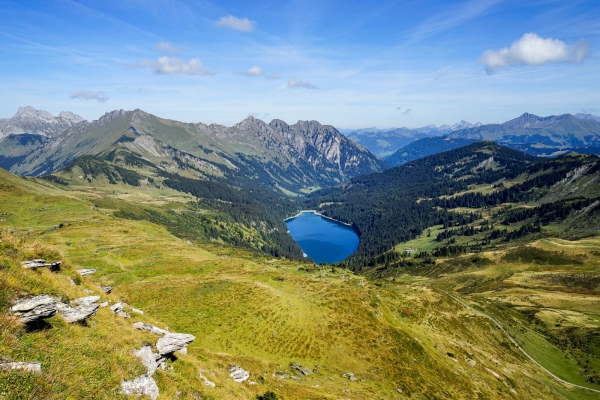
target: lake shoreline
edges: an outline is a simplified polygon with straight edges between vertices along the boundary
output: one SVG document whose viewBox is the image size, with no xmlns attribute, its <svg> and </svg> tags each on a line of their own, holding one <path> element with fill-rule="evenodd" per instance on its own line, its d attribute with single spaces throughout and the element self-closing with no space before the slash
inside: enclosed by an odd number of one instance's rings
<svg viewBox="0 0 600 400">
<path fill-rule="evenodd" d="M 320 213 L 316 210 L 300 210 L 297 214 L 288 218 L 284 219 L 284 222 L 287 221 L 294 219 L 300 216 L 301 214 L 306 213 L 311 213 L 319 216 L 325 219 L 327 219 L 339 224 L 349 227 L 352 227 L 352 224 L 348 224 L 343 222 L 327 216 Z"/>
</svg>

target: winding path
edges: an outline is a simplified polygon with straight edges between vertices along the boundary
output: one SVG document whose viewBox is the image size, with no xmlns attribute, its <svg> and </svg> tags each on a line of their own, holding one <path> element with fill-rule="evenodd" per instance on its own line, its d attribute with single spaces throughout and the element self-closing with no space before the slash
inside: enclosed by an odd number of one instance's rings
<svg viewBox="0 0 600 400">
<path fill-rule="evenodd" d="M 438 289 L 468 309 L 491 320 L 508 338 L 520 351 L 534 363 L 543 370 L 549 375 L 556 380 L 564 384 L 568 385 L 593 392 L 600 393 L 600 390 L 595 389 L 583 386 L 566 381 L 560 378 L 547 369 L 538 362 L 523 349 L 508 333 L 495 319 L 488 315 L 470 306 L 460 299 L 449 293 L 441 289 Z"/>
</svg>

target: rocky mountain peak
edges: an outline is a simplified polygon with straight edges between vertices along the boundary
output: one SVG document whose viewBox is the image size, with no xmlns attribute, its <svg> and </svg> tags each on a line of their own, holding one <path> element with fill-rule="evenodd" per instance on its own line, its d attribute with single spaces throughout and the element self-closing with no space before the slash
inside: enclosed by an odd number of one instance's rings
<svg viewBox="0 0 600 400">
<path fill-rule="evenodd" d="M 118 110 L 116 110 L 109 112 L 108 112 L 103 115 L 97 120 L 93 121 L 99 124 L 104 124 L 123 117 L 129 112 L 122 109 Z"/>
<path fill-rule="evenodd" d="M 52 137 L 73 126 L 85 121 L 81 116 L 67 111 L 63 111 L 57 117 L 46 111 L 42 110 L 38 110 L 30 106 L 19 107 L 14 117 L 0 120 L 0 139 L 11 134 L 35 134 L 43 136 Z"/>
</svg>

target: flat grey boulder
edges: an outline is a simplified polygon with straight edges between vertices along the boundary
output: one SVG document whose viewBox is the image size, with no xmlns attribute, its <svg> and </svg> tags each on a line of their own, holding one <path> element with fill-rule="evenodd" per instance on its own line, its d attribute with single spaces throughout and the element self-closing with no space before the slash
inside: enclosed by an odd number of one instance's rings
<svg viewBox="0 0 600 400">
<path fill-rule="evenodd" d="M 76 299 L 71 302 L 71 304 L 78 306 L 79 305 L 88 305 L 92 304 L 97 303 L 100 301 L 100 296 L 86 296 L 88 297 L 84 297 Z"/>
<path fill-rule="evenodd" d="M 82 276 L 84 276 L 92 274 L 96 272 L 96 269 L 80 269 L 76 271 Z"/>
<path fill-rule="evenodd" d="M 66 322 L 70 323 L 81 322 L 95 315 L 100 305 L 93 303 L 88 303 L 77 306 L 72 308 L 59 302 L 58 308 L 61 315 Z"/>
<path fill-rule="evenodd" d="M 147 331 L 154 334 L 161 335 L 165 335 L 169 333 L 169 332 L 163 329 L 162 329 L 150 324 L 142 322 L 137 322 L 133 324 L 133 328 L 135 329 Z"/>
<path fill-rule="evenodd" d="M 121 392 L 126 395 L 133 395 L 138 396 L 145 395 L 149 397 L 153 400 L 157 399 L 159 395 L 159 389 L 155 381 L 150 375 L 145 374 L 141 376 L 136 378 L 132 381 L 125 381 L 121 382 L 122 388 Z"/>
<path fill-rule="evenodd" d="M 0 370 L 21 370 L 29 372 L 34 372 L 38 373 L 41 372 L 41 362 L 5 362 L 0 364 Z"/>
<path fill-rule="evenodd" d="M 292 369 L 295 369 L 302 373 L 302 374 L 307 376 L 312 374 L 312 371 L 309 369 L 300 365 L 301 364 L 295 363 L 294 362 L 289 364 Z"/>
<path fill-rule="evenodd" d="M 187 334 L 175 333 L 167 333 L 161 338 L 156 342 L 156 347 L 160 355 L 164 355 L 171 354 L 176 351 L 180 350 L 187 346 L 190 343 L 195 340 L 195 336 Z"/>
<path fill-rule="evenodd" d="M 51 317 L 56 314 L 56 301 L 51 297 L 47 295 L 41 295 L 25 300 L 21 300 L 11 308 L 11 312 L 18 316 L 22 322 L 29 323 L 37 320 Z"/>
<path fill-rule="evenodd" d="M 236 382 L 240 383 L 245 381 L 249 378 L 250 374 L 250 373 L 239 366 L 237 365 L 229 365 L 227 369 L 230 375 L 234 380 Z"/>
<path fill-rule="evenodd" d="M 45 267 L 49 267 L 52 269 L 59 269 L 62 261 L 58 261 L 50 263 L 46 263 L 46 259 L 35 259 L 33 260 L 32 260 L 21 262 L 21 264 L 24 268 L 31 269 L 35 269 Z"/>
</svg>

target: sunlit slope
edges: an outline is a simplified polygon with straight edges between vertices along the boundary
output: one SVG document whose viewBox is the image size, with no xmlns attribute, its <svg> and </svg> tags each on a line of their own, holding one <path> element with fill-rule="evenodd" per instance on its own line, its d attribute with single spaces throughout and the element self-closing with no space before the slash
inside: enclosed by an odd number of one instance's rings
<svg viewBox="0 0 600 400">
<path fill-rule="evenodd" d="M 86 285 L 114 284 L 112 299 L 123 299 L 146 312 L 145 317 L 173 330 L 194 334 L 197 338 L 183 359 L 172 364 L 173 370 L 157 372 L 157 381 L 165 398 L 171 398 L 180 387 L 192 388 L 215 398 L 249 398 L 271 389 L 284 398 L 387 398 L 404 395 L 445 398 L 560 398 L 553 383 L 522 355 L 501 345 L 505 338 L 484 318 L 478 317 L 444 295 L 419 283 L 383 282 L 376 285 L 344 270 L 320 271 L 300 263 L 267 258 L 218 244 L 197 247 L 171 235 L 165 229 L 151 223 L 114 218 L 109 209 L 93 210 L 89 201 L 79 200 L 77 192 L 63 193 L 58 189 L 42 192 L 49 186 L 3 173 L 0 210 L 7 213 L 1 227 L 28 233 L 26 242 L 44 243 L 60 251 L 73 267 L 98 268 L 98 273 L 85 278 Z M 250 372 L 255 385 L 234 383 L 226 374 L 227 364 L 239 364 Z M 288 366 L 292 360 L 317 371 L 300 379 L 280 378 L 293 373 Z M 198 384 L 199 371 L 218 385 L 213 389 Z M 114 392 L 115 378 L 108 374 L 104 383 Z M 347 372 L 355 373 L 356 382 L 340 376 Z M 115 328 L 131 332 L 127 320 Z M 74 380 L 69 393 L 82 394 Z M 22 340 L 35 341 L 35 337 L 21 332 Z M 23 357 L 35 357 L 34 353 L 23 352 Z M 147 340 L 155 339 L 148 333 Z"/>
</svg>

